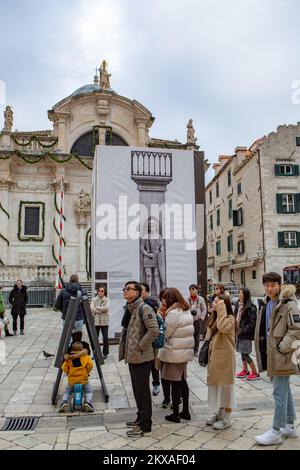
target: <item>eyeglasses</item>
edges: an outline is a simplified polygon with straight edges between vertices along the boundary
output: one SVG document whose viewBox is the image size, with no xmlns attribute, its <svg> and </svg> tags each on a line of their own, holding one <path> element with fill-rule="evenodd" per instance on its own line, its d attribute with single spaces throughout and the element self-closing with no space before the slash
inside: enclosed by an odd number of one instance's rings
<svg viewBox="0 0 300 470">
<path fill-rule="evenodd" d="M 104 292 L 104 289 L 99 289 L 98 292 Z"/>
<path fill-rule="evenodd" d="M 136 291 L 138 290 L 130 287 L 126 287 L 128 288 L 123 288 L 123 292 L 127 292 L 131 290 Z"/>
</svg>

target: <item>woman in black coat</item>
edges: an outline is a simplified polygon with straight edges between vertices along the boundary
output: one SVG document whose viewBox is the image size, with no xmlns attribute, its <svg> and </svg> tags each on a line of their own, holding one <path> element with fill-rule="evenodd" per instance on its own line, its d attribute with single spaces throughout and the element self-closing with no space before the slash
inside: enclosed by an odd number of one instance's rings
<svg viewBox="0 0 300 470">
<path fill-rule="evenodd" d="M 254 339 L 254 335 L 256 322 L 257 310 L 256 306 L 252 303 L 249 289 L 245 288 L 241 288 L 239 292 L 239 300 L 235 306 L 235 314 L 238 328 L 237 329 L 237 339 L 236 346 L 237 352 L 241 353 L 243 366 L 243 370 L 235 375 L 238 378 L 247 378 L 248 381 L 260 379 L 260 375 L 257 371 L 253 361 L 250 355 L 252 351 L 252 342 Z M 248 369 L 248 364 L 251 370 L 251 375 Z"/>
<path fill-rule="evenodd" d="M 23 285 L 21 280 L 18 280 L 15 285 L 9 296 L 9 301 L 12 306 L 11 312 L 13 319 L 13 331 L 15 336 L 17 333 L 17 321 L 18 315 L 20 318 L 20 334 L 24 336 L 24 318 L 26 314 L 26 305 L 28 301 L 27 287 Z"/>
</svg>

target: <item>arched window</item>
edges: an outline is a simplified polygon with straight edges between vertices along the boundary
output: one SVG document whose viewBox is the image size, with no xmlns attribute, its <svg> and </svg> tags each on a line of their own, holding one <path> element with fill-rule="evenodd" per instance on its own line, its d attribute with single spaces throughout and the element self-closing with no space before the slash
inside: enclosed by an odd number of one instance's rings
<svg viewBox="0 0 300 470">
<path fill-rule="evenodd" d="M 99 141 L 99 134 L 97 129 L 94 131 L 90 131 L 84 134 L 77 139 L 73 145 L 70 153 L 75 154 L 82 156 L 89 156 L 93 157 L 94 153 L 95 147 Z M 121 146 L 126 146 L 128 145 L 123 138 L 116 134 L 112 133 L 111 139 L 110 137 L 110 133 L 107 129 L 106 136 L 106 145 Z"/>
</svg>

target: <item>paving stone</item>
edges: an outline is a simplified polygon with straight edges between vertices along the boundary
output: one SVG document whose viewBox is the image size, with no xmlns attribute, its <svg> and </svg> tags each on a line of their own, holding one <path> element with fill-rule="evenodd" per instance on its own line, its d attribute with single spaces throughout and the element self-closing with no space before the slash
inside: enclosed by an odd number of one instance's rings
<svg viewBox="0 0 300 470">
<path fill-rule="evenodd" d="M 25 449 L 30 449 L 37 445 L 39 445 L 39 442 L 35 439 L 31 437 L 27 436 L 25 437 L 19 438 L 14 441 L 14 443 L 21 446 L 27 448 Z"/>
<path fill-rule="evenodd" d="M 0 438 L 0 450 L 3 450 L 8 448 L 9 447 L 13 446 L 13 443 L 10 442 L 6 440 L 4 440 Z"/>
<path fill-rule="evenodd" d="M 57 443 L 56 445 L 55 443 L 54 450 L 66 450 L 67 448 L 67 443 Z"/>
<path fill-rule="evenodd" d="M 180 436 L 190 437 L 199 432 L 199 430 L 197 427 L 193 427 L 193 426 L 188 425 L 185 427 L 180 429 L 175 432 L 176 435 L 182 435 Z"/>
<path fill-rule="evenodd" d="M 227 445 L 229 446 L 226 446 L 230 449 L 235 450 L 246 450 L 250 449 L 255 445 L 255 441 L 253 439 L 245 437 L 239 437 L 239 438 Z"/>
<path fill-rule="evenodd" d="M 110 450 L 115 450 L 119 449 L 128 443 L 128 440 L 122 437 L 119 437 L 119 438 L 109 441 L 101 445 L 102 450 L 103 449 Z"/>
<path fill-rule="evenodd" d="M 103 431 L 93 431 L 87 432 L 83 431 L 81 432 L 71 431 L 69 437 L 69 444 L 80 444 L 84 442 L 92 440 L 94 438 L 99 438 L 106 434 L 106 430 L 101 430 Z"/>
<path fill-rule="evenodd" d="M 156 448 L 161 449 L 169 450 L 174 448 L 177 445 L 185 440 L 186 440 L 184 436 L 180 436 L 176 435 L 173 434 L 160 441 L 158 441 L 155 445 Z"/>
<path fill-rule="evenodd" d="M 212 433 L 204 431 L 199 431 L 199 432 L 193 435 L 193 440 L 198 442 L 198 446 L 207 442 L 211 439 L 213 438 L 213 437 Z"/>
<path fill-rule="evenodd" d="M 221 450 L 225 448 L 228 444 L 228 441 L 221 439 L 217 437 L 214 437 L 207 442 L 201 446 L 201 448 L 209 450 Z"/>
<path fill-rule="evenodd" d="M 52 450 L 54 446 L 53 446 L 46 444 L 40 444 L 36 446 L 31 448 L 30 450 Z"/>
<path fill-rule="evenodd" d="M 193 439 L 189 439 L 182 442 L 178 445 L 174 447 L 174 450 L 196 450 L 199 446 L 199 442 Z"/>
</svg>

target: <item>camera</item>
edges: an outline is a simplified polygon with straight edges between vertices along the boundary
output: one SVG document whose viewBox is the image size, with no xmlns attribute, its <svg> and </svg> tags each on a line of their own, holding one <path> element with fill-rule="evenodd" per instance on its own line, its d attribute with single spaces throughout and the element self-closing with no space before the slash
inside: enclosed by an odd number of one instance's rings
<svg viewBox="0 0 300 470">
<path fill-rule="evenodd" d="M 192 309 L 191 312 L 192 315 L 195 316 L 197 315 L 197 310 L 196 309 Z"/>
</svg>

